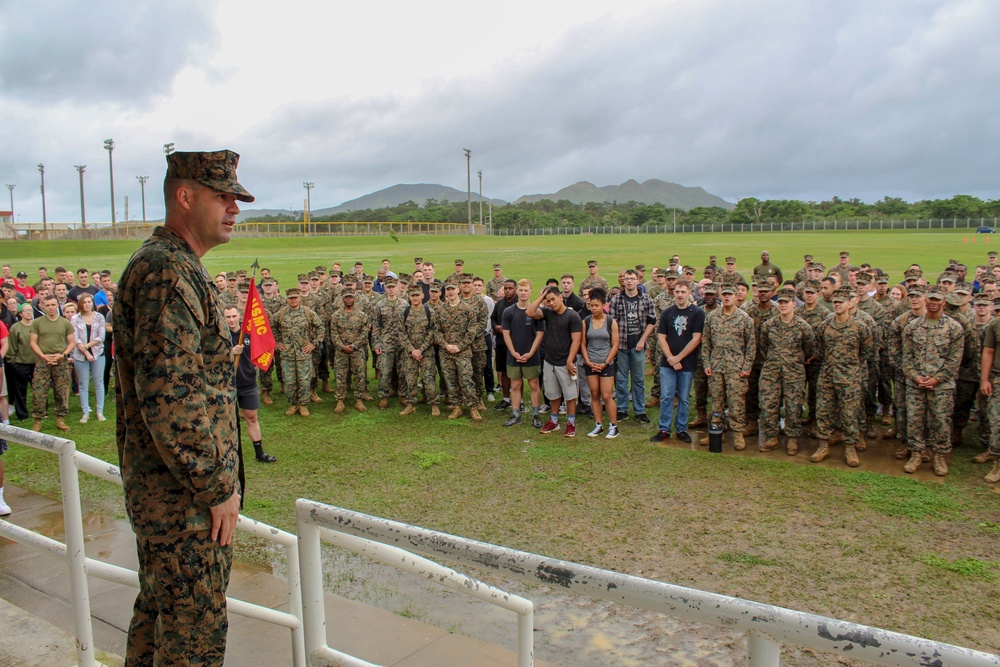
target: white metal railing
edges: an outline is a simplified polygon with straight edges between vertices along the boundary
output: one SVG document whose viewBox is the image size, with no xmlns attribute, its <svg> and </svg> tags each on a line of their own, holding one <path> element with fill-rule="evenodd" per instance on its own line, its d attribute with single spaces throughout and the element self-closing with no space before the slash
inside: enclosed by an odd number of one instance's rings
<svg viewBox="0 0 1000 667">
<path fill-rule="evenodd" d="M 952 667 L 1000 667 L 1000 656 L 894 632 L 784 608 L 688 588 L 519 551 L 302 499 L 296 505 L 301 544 L 300 558 L 318 549 L 318 527 L 390 546 L 399 546 L 414 554 L 497 572 L 532 585 L 557 586 L 568 592 L 603 599 L 688 620 L 748 632 L 748 667 L 778 667 L 782 642 L 884 666 L 913 667 L 932 665 Z M 303 591 L 322 585 L 320 581 L 302 565 Z M 306 641 L 310 646 L 310 604 L 305 603 Z M 303 526 L 310 526 L 309 536 L 303 535 Z M 320 629 L 312 628 L 313 638 Z"/>
<path fill-rule="evenodd" d="M 97 664 L 94 654 L 88 575 L 138 588 L 138 572 L 86 557 L 78 472 L 83 471 L 120 486 L 122 482 L 119 467 L 77 451 L 73 441 L 8 425 L 0 425 L 0 436 L 9 441 L 58 455 L 65 535 L 65 544 L 4 521 L 0 521 L 0 535 L 34 549 L 49 552 L 65 558 L 69 572 L 78 664 L 82 667 L 92 667 Z M 282 626 L 291 630 L 293 666 L 305 667 L 300 579 L 298 569 L 298 542 L 296 536 L 240 515 L 237 528 L 283 546 L 285 550 L 288 569 L 289 612 L 282 612 L 227 596 L 228 610 L 233 613 Z"/>
<path fill-rule="evenodd" d="M 441 585 L 513 612 L 517 614 L 517 654 L 519 667 L 531 667 L 533 663 L 533 603 L 525 598 L 503 591 L 425 558 L 420 557 L 405 549 L 350 534 L 337 528 L 332 528 L 322 515 L 331 507 L 300 498 L 296 503 L 297 532 L 300 540 L 299 556 L 303 588 L 304 631 L 306 650 L 311 665 L 318 666 L 332 665 L 367 666 L 372 664 L 331 648 L 327 645 L 322 571 L 321 538 L 341 547 L 425 579 L 432 579 Z"/>
</svg>

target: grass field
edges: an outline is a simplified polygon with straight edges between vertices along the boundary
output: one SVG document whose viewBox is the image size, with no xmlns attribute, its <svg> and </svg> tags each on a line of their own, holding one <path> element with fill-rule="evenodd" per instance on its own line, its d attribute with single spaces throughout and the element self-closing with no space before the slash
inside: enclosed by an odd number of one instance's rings
<svg viewBox="0 0 1000 667">
<path fill-rule="evenodd" d="M 529 426 L 501 429 L 504 416 L 490 409 L 483 424 L 429 418 L 424 405 L 413 418 L 399 418 L 394 410 L 334 415 L 332 400 L 316 405 L 311 418 L 284 418 L 285 402 L 280 398 L 260 415 L 267 449 L 280 458 L 275 466 L 248 463 L 247 515 L 286 529 L 294 529 L 293 500 L 304 497 L 511 547 L 671 582 L 823 614 L 991 651 L 1000 646 L 998 580 L 1000 570 L 1000 497 L 981 480 L 985 470 L 968 462 L 975 448 L 967 446 L 955 454 L 952 473 L 943 481 L 922 481 L 872 472 L 898 462 L 875 464 L 874 450 L 862 455 L 862 469 L 850 472 L 839 465 L 792 463 L 781 452 L 759 457 L 659 447 L 647 440 L 655 427 L 626 422 L 617 441 L 585 438 L 592 422 L 584 417 L 577 439 L 539 435 Z M 658 265 L 676 251 L 685 263 L 703 266 L 709 254 L 735 254 L 748 272 L 764 248 L 791 275 L 808 251 L 831 266 L 840 250 L 850 250 L 854 262 L 869 261 L 898 277 L 911 260 L 936 269 L 953 257 L 974 267 L 994 244 L 964 242 L 956 232 L 819 232 L 788 234 L 510 238 L 429 237 L 264 240 L 238 240 L 209 254 L 206 263 L 210 271 L 247 267 L 256 257 L 287 285 L 294 274 L 321 263 L 363 261 L 369 268 L 387 256 L 396 269 L 411 267 L 414 255 L 435 260 L 439 276 L 449 273 L 456 257 L 487 278 L 493 261 L 503 261 L 506 275 L 540 280 L 569 271 L 583 279 L 586 259 L 598 258 L 610 279 L 611 270 L 639 263 Z M 0 243 L 1 260 L 32 272 L 39 265 L 120 269 L 137 243 Z M 15 446 L 4 458 L 9 482 L 54 495 L 59 491 L 55 461 L 43 454 Z M 115 462 L 113 421 L 78 425 L 79 403 L 71 396 L 71 434 L 82 451 Z M 82 487 L 93 505 L 121 514 L 120 490 L 86 479 Z M 239 550 L 243 558 L 269 558 L 261 544 L 241 535 Z M 842 664 L 838 657 L 800 657 L 789 664 Z"/>
</svg>

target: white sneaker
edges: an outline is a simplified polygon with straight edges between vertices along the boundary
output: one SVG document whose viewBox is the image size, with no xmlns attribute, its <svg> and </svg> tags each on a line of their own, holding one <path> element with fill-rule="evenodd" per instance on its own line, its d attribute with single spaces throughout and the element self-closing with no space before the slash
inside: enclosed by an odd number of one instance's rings
<svg viewBox="0 0 1000 667">
<path fill-rule="evenodd" d="M 0 516 L 6 516 L 11 514 L 12 512 L 11 508 L 7 505 L 3 499 L 0 499 Z"/>
<path fill-rule="evenodd" d="M 495 402 L 495 393 L 491 392 L 487 394 L 487 401 L 490 402 Z"/>
<path fill-rule="evenodd" d="M 597 424 L 592 431 L 588 433 L 588 437 L 597 437 L 604 432 L 603 425 Z"/>
<path fill-rule="evenodd" d="M 89 418 L 89 413 L 84 413 L 79 421 L 79 423 L 83 424 L 88 422 Z"/>
<path fill-rule="evenodd" d="M 97 420 L 102 422 L 106 421 L 106 417 L 101 412 L 97 412 Z"/>
<path fill-rule="evenodd" d="M 605 439 L 614 439 L 618 437 L 619 433 L 617 425 L 611 425 Z"/>
<path fill-rule="evenodd" d="M 562 415 L 566 415 L 567 414 L 567 410 L 566 409 L 565 404 L 561 404 L 558 411 L 558 414 Z"/>
</svg>

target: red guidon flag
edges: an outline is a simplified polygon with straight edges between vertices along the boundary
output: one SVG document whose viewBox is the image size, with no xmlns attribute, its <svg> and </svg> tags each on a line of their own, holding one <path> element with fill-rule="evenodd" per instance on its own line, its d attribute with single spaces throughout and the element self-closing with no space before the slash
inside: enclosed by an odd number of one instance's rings
<svg viewBox="0 0 1000 667">
<path fill-rule="evenodd" d="M 275 342 L 272 329 L 265 310 L 262 304 L 253 278 L 251 278 L 248 299 L 246 305 L 242 328 L 248 339 L 251 360 L 253 364 L 265 372 L 269 370 L 272 363 L 275 349 Z"/>
</svg>

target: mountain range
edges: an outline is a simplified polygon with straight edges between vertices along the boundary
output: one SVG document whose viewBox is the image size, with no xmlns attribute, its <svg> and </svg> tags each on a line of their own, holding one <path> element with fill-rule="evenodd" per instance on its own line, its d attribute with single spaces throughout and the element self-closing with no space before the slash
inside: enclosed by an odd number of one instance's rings
<svg viewBox="0 0 1000 667">
<path fill-rule="evenodd" d="M 641 183 L 631 179 L 619 185 L 598 186 L 586 181 L 579 182 L 552 193 L 525 195 L 516 199 L 514 203 L 535 202 L 545 199 L 554 201 L 567 200 L 576 204 L 584 204 L 592 202 L 623 202 L 634 201 L 646 204 L 658 203 L 668 207 L 686 210 L 695 207 L 711 207 L 715 206 L 731 209 L 734 205 L 700 187 L 688 187 L 655 179 L 647 180 Z M 311 213 L 315 217 L 344 212 L 392 207 L 411 201 L 423 206 L 427 200 L 458 202 L 466 200 L 467 192 L 437 184 L 399 184 L 347 201 L 337 206 L 315 209 Z M 246 209 L 237 218 L 258 217 L 293 213 L 292 211 L 268 209 Z M 506 200 L 484 198 L 484 203 L 490 201 L 497 206 L 508 205 Z M 478 193 L 474 192 L 472 196 L 474 205 L 478 204 Z"/>
</svg>

